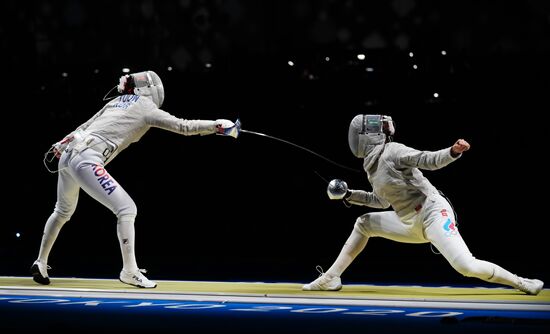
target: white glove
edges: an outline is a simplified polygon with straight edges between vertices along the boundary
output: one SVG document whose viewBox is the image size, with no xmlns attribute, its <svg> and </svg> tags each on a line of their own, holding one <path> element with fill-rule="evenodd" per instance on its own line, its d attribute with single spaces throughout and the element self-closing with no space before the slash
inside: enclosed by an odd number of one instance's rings
<svg viewBox="0 0 550 334">
<path fill-rule="evenodd" d="M 241 128 L 241 124 L 239 119 L 238 118 L 234 124 L 231 120 L 223 119 L 218 119 L 215 121 L 216 125 L 216 134 L 226 136 L 230 136 L 234 138 L 237 138 L 240 132 Z"/>
<path fill-rule="evenodd" d="M 344 198 L 348 192 L 348 186 L 346 182 L 342 180 L 338 179 L 334 179 L 329 182 L 327 189 L 327 191 L 328 197 L 332 200 L 340 200 L 344 199 Z"/>
</svg>

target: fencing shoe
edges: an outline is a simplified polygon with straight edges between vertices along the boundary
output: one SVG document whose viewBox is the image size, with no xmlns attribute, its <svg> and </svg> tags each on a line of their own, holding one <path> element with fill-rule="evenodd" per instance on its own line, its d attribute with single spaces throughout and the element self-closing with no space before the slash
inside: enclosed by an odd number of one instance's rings
<svg viewBox="0 0 550 334">
<path fill-rule="evenodd" d="M 33 264 L 30 269 L 30 273 L 32 274 L 33 278 L 34 281 L 40 284 L 45 285 L 49 285 L 50 283 L 50 279 L 49 279 L 47 270 L 52 268 L 46 264 L 43 263 L 38 260 L 36 260 Z"/>
<path fill-rule="evenodd" d="M 341 279 L 337 276 L 331 277 L 324 273 L 314 281 L 308 284 L 303 285 L 302 290 L 307 291 L 321 291 L 319 290 L 328 291 L 337 291 L 342 288 Z"/>
<path fill-rule="evenodd" d="M 544 282 L 540 280 L 536 279 L 531 279 L 519 277 L 518 289 L 530 295 L 537 295 L 543 288 Z"/>
<path fill-rule="evenodd" d="M 147 273 L 145 269 L 139 269 L 133 272 L 129 272 L 122 270 L 119 277 L 119 280 L 124 283 L 127 284 L 142 288 L 154 288 L 158 285 L 155 282 L 151 281 L 144 276 L 143 273 Z"/>
</svg>

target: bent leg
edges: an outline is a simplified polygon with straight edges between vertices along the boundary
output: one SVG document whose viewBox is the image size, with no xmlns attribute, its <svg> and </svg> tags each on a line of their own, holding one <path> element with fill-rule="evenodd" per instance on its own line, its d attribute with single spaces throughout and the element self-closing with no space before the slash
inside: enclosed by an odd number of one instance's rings
<svg viewBox="0 0 550 334">
<path fill-rule="evenodd" d="M 380 237 L 398 242 L 407 243 L 426 243 L 429 241 L 424 238 L 421 224 L 414 223 L 416 217 L 411 218 L 409 223 L 404 223 L 397 215 L 394 211 L 382 211 L 384 212 L 368 213 L 358 218 L 355 227 L 364 235 L 370 237 Z"/>
<path fill-rule="evenodd" d="M 123 262 L 123 270 L 130 272 L 134 272 L 138 270 L 135 254 L 135 232 L 134 223 L 137 212 L 137 208 L 133 200 L 118 182 L 108 173 L 97 153 L 89 150 L 81 153 L 79 156 L 72 160 L 69 165 L 71 173 L 75 179 L 79 182 L 82 189 L 92 197 L 112 211 L 117 217 L 117 234 L 121 250 Z"/>
<path fill-rule="evenodd" d="M 428 242 L 416 232 L 416 227 L 402 222 L 394 211 L 385 211 L 383 212 L 369 213 L 361 216 L 357 219 L 352 232 L 343 247 L 337 259 L 327 272 L 328 276 L 340 276 L 365 247 L 370 237 L 383 237 L 395 241 L 409 243 L 423 243 Z"/>
<path fill-rule="evenodd" d="M 356 257 L 365 247 L 370 237 L 383 237 L 396 241 L 412 243 L 423 243 L 427 242 L 417 230 L 421 231 L 421 228 L 406 224 L 401 221 L 395 212 L 390 211 L 385 212 L 369 213 L 362 216 L 357 219 L 353 230 L 341 250 L 337 258 L 328 271 L 312 282 L 303 286 L 302 290 L 338 290 L 342 287 L 340 277 L 353 261 Z"/>
<path fill-rule="evenodd" d="M 356 223 L 354 227 L 350 236 L 349 236 L 337 258 L 330 268 L 327 270 L 326 274 L 331 277 L 338 277 L 342 275 L 342 274 L 353 261 L 356 257 L 365 247 L 368 241 L 369 237 L 361 233 L 358 228 Z"/>
</svg>

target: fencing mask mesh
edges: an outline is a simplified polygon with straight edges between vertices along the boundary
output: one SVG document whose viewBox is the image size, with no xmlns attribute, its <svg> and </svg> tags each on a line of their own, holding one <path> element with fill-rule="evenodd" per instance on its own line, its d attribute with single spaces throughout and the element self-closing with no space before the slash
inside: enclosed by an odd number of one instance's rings
<svg viewBox="0 0 550 334">
<path fill-rule="evenodd" d="M 132 94 L 150 97 L 155 104 L 160 108 L 162 105 L 164 98 L 164 88 L 160 78 L 154 71 L 145 71 L 131 74 L 121 77 L 118 89 L 119 93 L 128 94 Z"/>
<path fill-rule="evenodd" d="M 365 115 L 361 114 L 355 116 L 350 123 L 348 134 L 348 138 L 349 146 L 352 152 L 356 157 L 363 158 L 367 155 L 369 148 L 386 143 L 387 138 L 393 136 L 395 130 L 392 118 L 390 116 L 380 115 Z"/>
</svg>

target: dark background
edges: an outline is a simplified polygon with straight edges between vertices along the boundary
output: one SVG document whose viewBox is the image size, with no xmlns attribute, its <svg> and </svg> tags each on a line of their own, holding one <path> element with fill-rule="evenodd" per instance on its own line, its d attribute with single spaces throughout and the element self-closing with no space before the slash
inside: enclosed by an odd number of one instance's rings
<svg viewBox="0 0 550 334">
<path fill-rule="evenodd" d="M 105 93 L 117 83 L 123 69 L 156 71 L 164 81 L 166 98 L 163 109 L 183 119 L 241 118 L 244 129 L 272 135 L 306 147 L 342 165 L 359 170 L 362 162 L 351 154 L 346 140 L 349 121 L 358 113 L 383 113 L 393 116 L 397 130 L 395 140 L 424 151 L 449 147 L 458 138 L 466 138 L 473 147 L 458 161 L 441 170 L 423 173 L 450 198 L 458 214 L 460 232 L 475 257 L 499 264 L 518 275 L 550 281 L 547 206 L 547 107 L 550 67 L 550 6 L 548 1 L 432 1 L 410 0 L 376 1 L 327 0 L 249 1 L 2 1 L 0 31 L 4 123 L 3 217 L 0 232 L 0 275 L 24 276 L 37 256 L 44 224 L 55 204 L 56 178 L 43 167 L 42 157 L 50 146 L 102 108 Z M 154 128 L 107 166 L 112 174 L 137 203 L 136 241 L 138 265 L 149 270 L 150 279 L 276 281 L 308 282 L 316 277 L 315 265 L 330 267 L 351 231 L 356 217 L 371 210 L 365 207 L 348 208 L 327 198 L 325 179 L 342 178 L 354 189 L 370 189 L 364 173 L 348 170 L 289 144 L 245 133 L 237 139 L 217 136 L 186 137 Z M 63 229 L 50 256 L 50 276 L 117 278 L 121 265 L 114 215 L 82 192 L 77 211 Z M 442 256 L 433 254 L 429 245 L 409 245 L 372 237 L 365 250 L 343 275 L 343 282 L 463 284 L 485 284 L 456 273 Z"/>
</svg>

